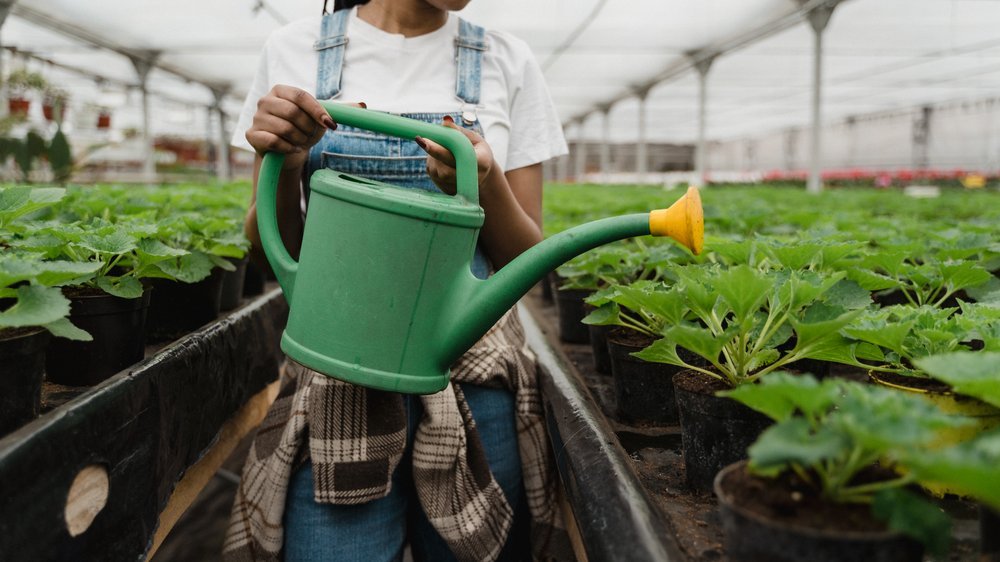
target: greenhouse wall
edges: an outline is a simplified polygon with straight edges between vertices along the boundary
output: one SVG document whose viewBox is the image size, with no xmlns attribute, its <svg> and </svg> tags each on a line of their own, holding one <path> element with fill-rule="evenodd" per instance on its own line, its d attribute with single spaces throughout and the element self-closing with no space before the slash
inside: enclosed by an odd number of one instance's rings
<svg viewBox="0 0 1000 562">
<path fill-rule="evenodd" d="M 911 168 L 959 169 L 990 172 L 1000 168 L 1000 133 L 996 130 L 1000 120 L 1000 100 L 993 98 L 974 102 L 954 103 L 851 117 L 829 125 L 823 130 L 824 169 L 843 169 L 856 168 L 873 170 Z M 809 143 L 809 129 L 804 127 L 794 127 L 765 134 L 755 138 L 711 142 L 708 149 L 709 170 L 714 171 L 802 170 L 808 167 Z"/>
</svg>

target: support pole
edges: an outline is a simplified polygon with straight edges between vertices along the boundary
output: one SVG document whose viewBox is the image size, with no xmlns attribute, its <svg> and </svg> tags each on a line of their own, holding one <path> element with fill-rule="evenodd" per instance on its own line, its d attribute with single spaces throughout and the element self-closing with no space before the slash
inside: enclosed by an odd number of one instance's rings
<svg viewBox="0 0 1000 562">
<path fill-rule="evenodd" d="M 920 109 L 916 119 L 914 120 L 912 132 L 912 141 L 913 145 L 912 154 L 912 165 L 914 169 L 923 170 L 929 168 L 929 144 L 931 132 L 931 120 L 933 113 L 933 106 L 925 106 Z"/>
<path fill-rule="evenodd" d="M 818 193 L 822 191 L 821 170 L 822 141 L 821 118 L 822 68 L 823 46 L 822 36 L 834 9 L 841 0 L 832 0 L 826 4 L 810 11 L 807 17 L 813 30 L 814 44 L 813 77 L 810 158 L 810 167 L 807 187 L 807 191 L 811 193 Z"/>
<path fill-rule="evenodd" d="M 698 73 L 699 85 L 698 114 L 698 137 L 695 158 L 695 167 L 694 184 L 699 187 L 707 186 L 707 143 L 706 139 L 707 129 L 707 79 L 708 73 L 717 55 L 700 51 L 687 55 L 693 59 L 694 67 Z"/>
<path fill-rule="evenodd" d="M 137 73 L 139 80 L 139 86 L 142 97 L 143 147 L 144 159 L 142 175 L 144 181 L 154 184 L 156 177 L 154 154 L 154 140 L 150 129 L 150 104 L 148 86 L 148 76 L 160 55 L 159 51 L 147 51 L 143 57 L 135 56 L 129 57 Z"/>
<path fill-rule="evenodd" d="M 574 166 L 574 178 L 577 183 L 581 183 L 586 172 L 586 163 L 587 155 L 586 140 L 584 136 L 584 129 L 585 117 L 581 117 L 580 121 L 576 123 L 576 140 Z"/>
<path fill-rule="evenodd" d="M 602 181 L 606 183 L 609 181 L 611 164 L 610 127 L 610 120 L 609 118 L 610 106 L 606 105 L 601 108 L 602 114 L 602 131 L 600 149 L 600 170 Z"/>
<path fill-rule="evenodd" d="M 1 31 L 13 7 L 17 0 L 0 0 L 0 29 Z M 0 115 L 7 115 L 9 111 L 7 103 L 7 88 L 0 88 Z M 0 79 L 5 77 L 3 61 L 4 53 L 0 51 Z"/>
<path fill-rule="evenodd" d="M 217 139 L 216 162 L 216 170 L 217 178 L 221 181 L 231 181 L 232 175 L 229 140 L 226 125 L 226 115 L 222 108 L 222 102 L 228 91 L 217 89 L 213 89 L 214 103 L 212 107 L 217 116 L 219 124 L 219 135 Z"/>
<path fill-rule="evenodd" d="M 636 149 L 636 164 L 637 182 L 641 184 L 646 183 L 648 170 L 647 124 L 647 101 L 649 90 L 646 89 L 639 92 L 638 99 L 639 103 L 638 108 L 637 138 Z"/>
</svg>

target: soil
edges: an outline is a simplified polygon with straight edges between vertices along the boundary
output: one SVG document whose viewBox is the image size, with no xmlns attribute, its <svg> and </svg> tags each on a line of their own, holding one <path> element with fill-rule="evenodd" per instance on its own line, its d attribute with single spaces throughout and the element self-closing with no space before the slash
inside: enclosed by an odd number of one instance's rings
<svg viewBox="0 0 1000 562">
<path fill-rule="evenodd" d="M 106 292 L 101 289 L 92 287 L 82 286 L 69 286 L 62 289 L 63 294 L 68 298 L 96 296 L 107 294 Z"/>
<path fill-rule="evenodd" d="M 774 479 L 768 479 L 751 475 L 744 470 L 737 470 L 728 474 L 722 482 L 723 488 L 729 493 L 734 504 L 755 514 L 782 524 L 834 532 L 883 532 L 887 530 L 885 523 L 874 518 L 868 505 L 834 503 L 823 499 L 815 489 L 793 473 L 786 473 Z M 858 483 L 871 482 L 895 477 L 891 471 L 873 469 L 870 473 L 859 475 Z"/>
<path fill-rule="evenodd" d="M 34 327 L 15 327 L 13 328 L 6 328 L 0 329 L 0 340 L 5 340 L 14 339 L 42 331 L 44 328 Z"/>
<path fill-rule="evenodd" d="M 675 376 L 674 382 L 675 387 L 679 387 L 689 392 L 707 395 L 714 395 L 717 391 L 729 390 L 731 387 L 725 382 L 721 380 L 711 378 L 706 375 L 691 371 L 684 371 Z"/>
<path fill-rule="evenodd" d="M 656 338 L 638 331 L 621 327 L 613 327 L 608 334 L 608 340 L 624 346 L 640 348 L 645 348 L 654 342 Z"/>
</svg>

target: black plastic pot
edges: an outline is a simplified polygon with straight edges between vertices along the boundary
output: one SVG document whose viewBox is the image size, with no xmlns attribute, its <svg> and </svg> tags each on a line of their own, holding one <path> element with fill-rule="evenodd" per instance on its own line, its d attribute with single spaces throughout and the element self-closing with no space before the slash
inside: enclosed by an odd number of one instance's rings
<svg viewBox="0 0 1000 562">
<path fill-rule="evenodd" d="M 195 283 L 183 283 L 176 281 L 157 279 L 153 284 L 155 291 L 150 306 L 147 327 L 147 335 L 150 341 L 157 342 L 175 339 L 195 330 L 217 318 L 220 312 L 222 283 L 224 270 L 216 267 L 209 277 Z"/>
<path fill-rule="evenodd" d="M 611 374 L 611 369 L 610 356 L 607 339 L 611 326 L 592 325 L 588 325 L 588 332 L 592 353 L 595 370 L 599 373 L 604 374 Z"/>
<path fill-rule="evenodd" d="M 733 477 L 745 470 L 746 462 L 738 462 L 728 466 L 720 472 L 714 483 L 714 490 L 719 503 L 719 511 L 724 534 L 724 545 L 728 559 L 736 561 L 797 562 L 807 560 L 811 562 L 869 561 L 874 562 L 919 562 L 922 558 L 923 548 L 919 543 L 898 533 L 885 531 L 855 532 L 824 530 L 786 524 L 765 517 L 747 509 L 736 502 L 731 491 Z"/>
<path fill-rule="evenodd" d="M 548 303 L 553 303 L 553 284 L 557 277 L 556 273 L 553 271 L 547 274 L 539 283 L 541 290 L 541 297 L 543 302 Z"/>
<path fill-rule="evenodd" d="M 147 288 L 140 298 L 126 299 L 104 293 L 69 296 L 71 303 L 70 322 L 91 334 L 93 341 L 77 341 L 54 337 L 49 347 L 46 359 L 47 380 L 69 386 L 86 386 L 96 384 L 144 358 L 146 334 L 146 321 L 152 290 Z"/>
<path fill-rule="evenodd" d="M 649 362 L 633 357 L 629 354 L 639 351 L 653 342 L 653 338 L 636 334 L 628 335 L 624 328 L 611 329 L 607 337 L 607 346 L 617 406 L 618 415 L 624 421 L 630 423 L 660 425 L 678 424 L 678 414 L 672 381 L 672 376 L 678 372 L 678 368 L 671 365 Z"/>
<path fill-rule="evenodd" d="M 590 295 L 591 291 L 579 289 L 557 290 L 554 295 L 559 321 L 560 340 L 567 343 L 589 343 L 589 331 L 587 325 L 581 322 L 586 315 L 584 299 Z"/>
<path fill-rule="evenodd" d="M 45 349 L 50 340 L 50 332 L 41 328 L 0 330 L 0 436 L 4 435 L 37 417 L 40 411 L 41 388 L 45 373 Z"/>
<path fill-rule="evenodd" d="M 984 505 L 980 505 L 980 549 L 984 560 L 1000 560 L 1000 512 L 992 509 Z"/>
<path fill-rule="evenodd" d="M 228 259 L 236 267 L 236 271 L 225 271 L 223 275 L 220 300 L 220 311 L 226 311 L 233 310 L 240 305 L 244 292 L 244 285 L 248 263 L 248 259 L 245 255 L 242 259 Z"/>
<path fill-rule="evenodd" d="M 691 371 L 682 371 L 674 376 L 673 380 L 680 422 L 687 484 L 692 488 L 702 490 L 711 490 L 716 474 L 725 467 L 747 457 L 746 450 L 772 422 L 772 420 L 734 400 L 715 396 L 714 392 L 727 388 L 721 382 L 715 387 L 700 389 L 707 376 Z"/>
<path fill-rule="evenodd" d="M 263 294 L 268 278 L 266 273 L 251 261 L 247 263 L 243 289 L 243 297 L 251 297 Z"/>
</svg>

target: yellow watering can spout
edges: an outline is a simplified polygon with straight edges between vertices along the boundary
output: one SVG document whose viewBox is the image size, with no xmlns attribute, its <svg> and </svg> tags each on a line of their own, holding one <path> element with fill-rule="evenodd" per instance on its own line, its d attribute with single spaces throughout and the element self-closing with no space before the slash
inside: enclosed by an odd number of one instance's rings
<svg viewBox="0 0 1000 562">
<path fill-rule="evenodd" d="M 704 217 L 699 192 L 696 187 L 691 186 L 685 195 L 668 208 L 650 211 L 649 222 L 650 234 L 654 236 L 668 236 L 689 249 L 697 256 L 703 251 L 704 225 Z"/>
</svg>

